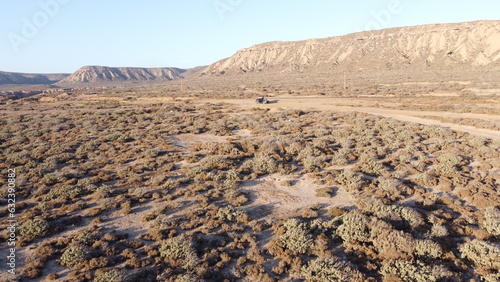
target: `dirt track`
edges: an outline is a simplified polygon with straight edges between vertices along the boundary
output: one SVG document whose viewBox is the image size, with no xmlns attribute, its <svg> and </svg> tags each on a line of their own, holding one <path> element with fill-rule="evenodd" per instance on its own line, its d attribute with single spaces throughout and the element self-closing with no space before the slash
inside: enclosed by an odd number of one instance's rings
<svg viewBox="0 0 500 282">
<path fill-rule="evenodd" d="M 311 97 L 280 97 L 270 98 L 276 103 L 256 105 L 254 101 L 250 99 L 228 99 L 220 100 L 210 99 L 200 100 L 204 102 L 218 103 L 223 102 L 233 104 L 243 108 L 252 108 L 257 107 L 264 108 L 268 108 L 272 111 L 276 111 L 284 109 L 310 109 L 325 110 L 347 112 L 359 112 L 377 115 L 396 119 L 401 121 L 412 122 L 429 125 L 436 125 L 451 129 L 460 131 L 475 135 L 493 139 L 500 140 L 500 131 L 485 129 L 450 123 L 441 122 L 436 120 L 424 118 L 420 118 L 420 116 L 429 116 L 459 118 L 472 118 L 500 122 L 500 115 L 473 114 L 465 113 L 436 112 L 432 111 L 416 111 L 388 109 L 365 106 L 353 107 L 355 106 L 343 106 L 347 102 L 353 102 L 354 98 L 350 100 L 326 97 L 321 97 L 313 96 Z"/>
</svg>

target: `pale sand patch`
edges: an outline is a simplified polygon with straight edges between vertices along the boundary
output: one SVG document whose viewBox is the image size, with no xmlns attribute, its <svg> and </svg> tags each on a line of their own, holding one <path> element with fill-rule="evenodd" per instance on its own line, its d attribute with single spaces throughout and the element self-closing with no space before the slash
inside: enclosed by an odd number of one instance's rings
<svg viewBox="0 0 500 282">
<path fill-rule="evenodd" d="M 222 143 L 226 143 L 228 138 L 230 137 L 226 136 L 219 136 L 211 134 L 180 134 L 176 135 L 173 135 L 172 137 L 174 141 L 173 144 L 184 148 L 189 148 L 193 146 L 194 144 L 203 143 L 213 142 Z"/>
<path fill-rule="evenodd" d="M 326 187 L 315 184 L 314 180 L 305 175 L 295 179 L 293 177 L 274 174 L 268 176 L 262 177 L 256 180 L 242 181 L 241 190 L 249 193 L 250 203 L 244 206 L 252 217 L 263 218 L 271 218 L 276 219 L 299 215 L 301 209 L 308 207 L 315 204 L 320 204 L 324 207 L 335 207 L 352 208 L 356 206 L 353 197 L 346 191 L 342 188 L 334 188 L 336 192 L 333 198 L 315 197 L 316 189 Z M 282 183 L 285 179 L 293 182 L 293 186 L 283 186 Z"/>
</svg>

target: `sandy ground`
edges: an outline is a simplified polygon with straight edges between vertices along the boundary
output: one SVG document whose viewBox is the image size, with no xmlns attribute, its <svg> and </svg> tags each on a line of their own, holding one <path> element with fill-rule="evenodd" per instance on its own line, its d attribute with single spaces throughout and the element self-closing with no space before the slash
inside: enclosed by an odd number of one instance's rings
<svg viewBox="0 0 500 282">
<path fill-rule="evenodd" d="M 354 199 L 348 192 L 341 188 L 335 188 L 336 191 L 332 198 L 315 197 L 316 190 L 325 186 L 320 186 L 314 183 L 314 179 L 309 178 L 306 174 L 297 178 L 287 175 L 274 174 L 254 180 L 244 181 L 241 186 L 242 190 L 247 192 L 250 200 L 250 204 L 244 207 L 252 217 L 258 218 L 277 219 L 300 215 L 300 210 L 309 206 L 318 204 L 324 207 L 339 207 L 348 209 L 356 206 Z M 294 184 L 290 186 L 282 186 L 283 180 L 289 180 Z"/>
<path fill-rule="evenodd" d="M 500 131 L 478 128 L 474 127 L 442 122 L 436 120 L 425 118 L 419 116 L 436 117 L 469 118 L 500 122 L 500 115 L 489 115 L 483 114 L 461 113 L 426 111 L 417 111 L 389 109 L 363 106 L 364 103 L 359 103 L 361 106 L 344 106 L 348 103 L 352 104 L 358 102 L 354 99 L 322 97 L 313 96 L 311 97 L 278 97 L 270 98 L 271 101 L 276 101 L 276 103 L 256 105 L 253 99 L 223 99 L 223 100 L 209 99 L 201 100 L 197 102 L 214 103 L 225 102 L 246 109 L 258 107 L 263 108 L 268 108 L 272 111 L 278 111 L 283 109 L 324 110 L 346 112 L 359 112 L 387 117 L 407 122 L 412 122 L 429 125 L 435 125 L 464 132 L 475 135 L 493 139 L 500 140 Z"/>
</svg>

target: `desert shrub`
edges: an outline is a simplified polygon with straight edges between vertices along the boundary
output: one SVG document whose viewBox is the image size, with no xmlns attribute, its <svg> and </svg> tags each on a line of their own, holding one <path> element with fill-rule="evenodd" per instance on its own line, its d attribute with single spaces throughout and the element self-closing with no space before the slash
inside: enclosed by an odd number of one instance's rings
<svg viewBox="0 0 500 282">
<path fill-rule="evenodd" d="M 452 154 L 443 154 L 437 158 L 438 162 L 439 162 L 437 166 L 434 168 L 435 172 L 439 175 L 445 176 L 453 174 L 457 172 L 457 165 L 459 165 L 462 160 L 459 156 Z"/>
<path fill-rule="evenodd" d="M 120 282 L 125 281 L 125 277 L 122 271 L 117 269 L 111 269 L 107 270 L 97 270 L 93 282 Z"/>
<path fill-rule="evenodd" d="M 48 201 L 59 198 L 60 197 L 65 197 L 74 198 L 79 196 L 83 194 L 85 191 L 82 187 L 73 185 L 63 185 L 61 186 L 52 188 L 48 194 L 43 197 L 43 201 Z"/>
<path fill-rule="evenodd" d="M 404 281 L 426 282 L 429 281 L 440 281 L 444 279 L 450 279 L 453 277 L 453 273 L 443 266 L 439 265 L 427 265 L 420 261 L 396 260 L 392 260 L 387 263 L 383 265 L 380 271 L 381 273 L 387 281 L 394 281 L 394 278 L 398 278 Z"/>
<path fill-rule="evenodd" d="M 438 224 L 433 224 L 433 225 L 430 232 L 430 236 L 433 237 L 438 237 L 436 238 L 444 237 L 448 235 L 448 231 L 446 227 L 442 225 Z"/>
<path fill-rule="evenodd" d="M 333 197 L 335 192 L 334 189 L 333 189 L 329 187 L 324 187 L 326 188 L 320 188 L 315 191 L 316 192 L 315 196 L 318 197 L 330 198 Z"/>
<path fill-rule="evenodd" d="M 317 169 L 322 167 L 325 162 L 327 158 L 324 156 L 306 156 L 302 161 L 304 168 L 305 171 L 313 171 Z"/>
<path fill-rule="evenodd" d="M 485 210 L 485 219 L 483 223 L 484 228 L 491 234 L 495 236 L 500 236 L 500 210 L 496 207 L 491 207 Z"/>
<path fill-rule="evenodd" d="M 352 191 L 357 190 L 361 187 L 362 182 L 362 178 L 361 174 L 355 172 L 347 171 L 343 171 L 336 179 L 338 183 L 346 187 L 348 191 Z"/>
<path fill-rule="evenodd" d="M 414 180 L 418 185 L 423 186 L 429 187 L 436 186 L 438 183 L 438 177 L 433 173 L 428 172 L 424 172 L 416 175 Z"/>
<path fill-rule="evenodd" d="M 262 155 L 258 155 L 260 156 L 257 156 L 253 159 L 252 168 L 253 171 L 259 174 L 270 174 L 276 172 L 277 168 L 277 166 L 276 161 L 272 158 L 268 156 Z"/>
<path fill-rule="evenodd" d="M 482 277 L 482 281 L 487 282 L 496 282 L 500 281 L 500 273 L 496 273 L 492 274 L 489 274 Z"/>
<path fill-rule="evenodd" d="M 31 241 L 37 238 L 43 237 L 49 234 L 49 223 L 43 219 L 35 218 L 36 219 L 29 220 L 22 224 L 19 229 L 19 234 L 22 239 L 23 240 L 27 241 Z"/>
<path fill-rule="evenodd" d="M 440 245 L 437 243 L 431 240 L 416 240 L 414 244 L 414 254 L 418 256 L 422 256 L 436 258 L 440 258 L 442 254 L 442 250 Z"/>
<path fill-rule="evenodd" d="M 384 205 L 380 200 L 371 198 L 367 198 L 360 202 L 362 208 L 366 211 L 374 214 L 376 217 L 392 221 L 398 221 L 403 220 L 412 227 L 418 226 L 424 223 L 424 220 L 421 214 L 413 208 L 396 205 Z"/>
<path fill-rule="evenodd" d="M 201 279 L 194 274 L 190 273 L 186 273 L 181 275 L 180 275 L 176 277 L 175 282 L 200 282 L 205 281 Z"/>
<path fill-rule="evenodd" d="M 500 245 L 483 241 L 474 240 L 474 241 L 466 243 L 460 246 L 459 250 L 463 258 L 465 258 L 473 262 L 477 266 L 484 267 L 492 269 L 500 269 Z"/>
<path fill-rule="evenodd" d="M 370 242 L 370 230 L 369 226 L 370 224 L 370 220 L 367 216 L 362 214 L 358 212 L 351 212 L 342 216 L 342 223 L 336 231 L 337 235 L 341 237 L 343 241 L 347 243 L 356 241 L 363 242 Z"/>
<path fill-rule="evenodd" d="M 237 220 L 245 215 L 245 213 L 236 209 L 234 206 L 230 205 L 227 206 L 219 209 L 217 213 L 217 217 L 222 220 L 234 221 L 238 221 Z"/>
<path fill-rule="evenodd" d="M 328 235 L 332 239 L 336 237 L 335 230 L 340 226 L 342 222 L 337 218 L 329 220 L 318 219 L 312 220 L 309 227 L 310 233 L 316 235 L 320 234 L 324 234 Z"/>
<path fill-rule="evenodd" d="M 193 242 L 185 236 L 178 236 L 167 240 L 163 243 L 159 249 L 160 256 L 169 260 L 178 261 L 182 264 L 185 269 L 190 269 L 197 265 L 198 261 L 198 257 L 197 257 Z"/>
<path fill-rule="evenodd" d="M 62 255 L 59 261 L 61 265 L 76 269 L 81 267 L 82 264 L 90 259 L 91 259 L 91 251 L 88 247 L 80 245 L 73 245 L 66 249 Z"/>
<path fill-rule="evenodd" d="M 387 172 L 387 170 L 383 165 L 372 158 L 370 157 L 364 157 L 358 165 L 359 165 L 359 171 L 372 176 L 379 176 Z"/>
<path fill-rule="evenodd" d="M 225 175 L 226 180 L 231 181 L 237 181 L 239 178 L 239 174 L 237 170 L 233 168 L 229 170 L 228 170 Z"/>
<path fill-rule="evenodd" d="M 386 227 L 387 223 L 379 222 L 382 223 L 381 231 L 377 230 L 371 230 L 373 246 L 377 249 L 380 256 L 385 259 L 407 258 L 412 255 L 414 247 L 414 240 L 411 235 L 399 230 L 394 230 Z"/>
<path fill-rule="evenodd" d="M 197 166 L 192 168 L 186 173 L 186 177 L 193 179 L 198 178 L 196 177 L 205 173 L 205 172 L 201 167 Z"/>
<path fill-rule="evenodd" d="M 348 156 L 351 152 L 350 149 L 344 148 L 339 149 L 337 152 L 332 158 L 332 165 L 340 165 L 338 166 L 347 165 L 348 163 Z"/>
<path fill-rule="evenodd" d="M 98 187 L 94 193 L 96 195 L 96 199 L 100 199 L 110 197 L 112 193 L 111 187 L 107 185 L 103 184 L 105 185 L 101 185 L 99 188 Z"/>
<path fill-rule="evenodd" d="M 73 238 L 73 242 L 74 242 L 80 245 L 87 246 L 91 246 L 94 242 L 98 240 L 99 236 L 95 232 L 88 230 L 86 230 L 78 234 Z"/>
<path fill-rule="evenodd" d="M 285 249 L 287 249 L 297 254 L 304 254 L 308 252 L 313 245 L 313 240 L 308 228 L 307 224 L 300 221 L 296 219 L 289 219 L 283 225 L 286 230 L 284 234 L 280 235 L 279 239 Z"/>
<path fill-rule="evenodd" d="M 332 207 L 328 209 L 327 214 L 329 216 L 333 217 L 337 217 L 342 215 L 348 212 L 347 210 L 337 207 Z"/>
<path fill-rule="evenodd" d="M 399 180 L 392 178 L 378 177 L 377 179 L 379 183 L 378 184 L 378 188 L 383 191 L 389 196 L 396 196 L 401 194 L 402 186 L 401 182 Z"/>
<path fill-rule="evenodd" d="M 303 208 L 300 212 L 302 218 L 309 219 L 318 217 L 318 213 L 317 211 L 310 208 Z"/>
<path fill-rule="evenodd" d="M 227 166 L 227 158 L 223 156 L 211 155 L 213 156 L 208 156 L 204 158 L 199 162 L 199 166 L 204 170 L 208 170 L 220 168 Z"/>
<path fill-rule="evenodd" d="M 171 190 L 176 188 L 180 186 L 180 182 L 179 180 L 168 178 L 165 182 L 161 187 L 167 190 Z"/>
<path fill-rule="evenodd" d="M 143 154 L 145 158 L 154 158 L 158 156 L 159 154 L 159 152 L 157 150 L 153 149 L 149 149 L 145 150 Z"/>
<path fill-rule="evenodd" d="M 348 262 L 341 260 L 337 258 L 319 258 L 310 262 L 305 266 L 302 267 L 302 275 L 305 277 L 306 281 L 316 282 L 353 281 L 364 281 L 363 276 L 358 270 L 353 268 Z"/>
</svg>

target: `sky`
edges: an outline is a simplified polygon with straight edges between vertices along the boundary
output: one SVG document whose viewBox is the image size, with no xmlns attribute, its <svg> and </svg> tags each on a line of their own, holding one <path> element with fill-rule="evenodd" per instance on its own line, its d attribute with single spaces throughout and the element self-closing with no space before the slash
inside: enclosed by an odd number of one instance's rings
<svg viewBox="0 0 500 282">
<path fill-rule="evenodd" d="M 117 67 L 172 67 L 187 68 L 210 64 L 235 54 L 239 49 L 270 41 L 290 41 L 337 36 L 366 30 L 439 23 L 451 23 L 481 20 L 500 20 L 500 0 L 358 0 L 348 1 L 324 0 L 142 0 L 0 0 L 0 71 L 36 73 L 71 73 L 85 65 L 99 65 Z"/>
</svg>

